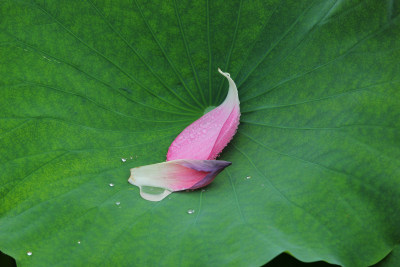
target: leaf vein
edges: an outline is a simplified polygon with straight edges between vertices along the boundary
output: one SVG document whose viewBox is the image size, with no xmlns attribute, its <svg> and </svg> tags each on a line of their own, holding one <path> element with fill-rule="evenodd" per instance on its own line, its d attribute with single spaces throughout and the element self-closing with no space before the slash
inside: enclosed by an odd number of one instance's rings
<svg viewBox="0 0 400 267">
<path fill-rule="evenodd" d="M 158 76 L 143 57 L 143 56 L 138 53 L 136 49 L 132 46 L 122 34 L 115 29 L 106 17 L 93 2 L 92 0 L 87 0 L 91 5 L 92 7 L 108 25 L 115 34 L 129 47 L 131 51 L 133 51 L 136 56 L 141 60 L 156 79 L 169 91 L 176 97 L 184 104 L 189 107 L 194 107 L 194 106 L 190 104 L 182 98 L 163 81 L 160 76 Z"/>
<path fill-rule="evenodd" d="M 146 26 L 163 54 L 167 60 L 169 64 L 182 84 L 185 89 L 191 97 L 201 109 L 202 105 L 192 93 L 187 86 L 178 70 L 177 69 L 174 64 L 171 60 L 166 53 L 164 49 L 161 45 L 154 32 L 150 26 L 145 16 L 144 15 L 142 10 L 137 1 L 138 0 L 134 0 L 135 3 L 144 22 L 145 22 Z"/>
</svg>

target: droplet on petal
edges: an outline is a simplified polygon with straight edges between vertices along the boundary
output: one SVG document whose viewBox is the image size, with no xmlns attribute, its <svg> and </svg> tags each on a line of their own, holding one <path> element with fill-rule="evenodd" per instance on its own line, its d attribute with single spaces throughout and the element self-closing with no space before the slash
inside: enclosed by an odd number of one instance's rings
<svg viewBox="0 0 400 267">
<path fill-rule="evenodd" d="M 207 113 L 191 124 L 181 132 L 171 145 L 167 154 L 167 161 L 182 159 L 188 159 L 211 160 L 217 158 L 224 148 L 230 141 L 236 133 L 239 124 L 240 112 L 238 93 L 237 88 L 234 82 L 230 77 L 229 73 L 225 73 L 218 69 L 221 74 L 226 77 L 229 83 L 229 90 L 226 98 L 222 104 Z M 192 134 L 197 132 L 197 135 Z"/>
<path fill-rule="evenodd" d="M 211 183 L 216 176 L 225 168 L 231 164 L 231 162 L 216 160 L 197 160 L 186 159 L 182 160 L 176 160 L 149 165 L 144 166 L 131 169 L 131 175 L 128 181 L 132 184 L 138 186 L 140 189 L 140 195 L 145 199 L 151 201 L 160 201 L 174 191 L 191 190 L 203 187 Z"/>
</svg>

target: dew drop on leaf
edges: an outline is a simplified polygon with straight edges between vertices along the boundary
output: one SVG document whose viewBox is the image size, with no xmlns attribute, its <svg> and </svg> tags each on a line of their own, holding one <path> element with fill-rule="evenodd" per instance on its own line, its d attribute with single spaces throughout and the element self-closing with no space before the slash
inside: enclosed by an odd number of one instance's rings
<svg viewBox="0 0 400 267">
<path fill-rule="evenodd" d="M 32 254 L 31 250 L 30 252 L 29 250 L 27 253 L 28 256 L 31 256 Z"/>
<path fill-rule="evenodd" d="M 186 212 L 189 214 L 193 214 L 195 211 L 196 210 L 190 209 Z"/>
</svg>

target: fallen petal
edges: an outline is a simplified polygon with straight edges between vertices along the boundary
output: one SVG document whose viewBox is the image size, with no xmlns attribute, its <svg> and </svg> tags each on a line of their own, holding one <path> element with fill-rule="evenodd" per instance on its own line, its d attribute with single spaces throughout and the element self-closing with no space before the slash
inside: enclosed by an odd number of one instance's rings
<svg viewBox="0 0 400 267">
<path fill-rule="evenodd" d="M 225 168 L 231 164 L 231 162 L 216 160 L 186 160 L 176 160 L 138 167 L 130 169 L 131 175 L 128 180 L 131 184 L 138 186 L 140 189 L 140 194 L 144 199 L 152 201 L 159 201 L 163 199 L 172 192 L 190 189 L 196 189 L 207 185 L 212 182 L 215 177 Z"/>
<path fill-rule="evenodd" d="M 229 85 L 229 91 L 226 98 L 222 104 L 204 115 L 183 130 L 173 142 L 170 147 L 167 154 L 167 161 L 179 159 L 188 159 L 211 160 L 217 158 L 224 148 L 230 141 L 236 133 L 239 124 L 240 112 L 238 93 L 237 88 L 234 82 L 230 77 L 229 73 L 225 73 L 218 69 L 219 72 L 228 79 Z"/>
</svg>

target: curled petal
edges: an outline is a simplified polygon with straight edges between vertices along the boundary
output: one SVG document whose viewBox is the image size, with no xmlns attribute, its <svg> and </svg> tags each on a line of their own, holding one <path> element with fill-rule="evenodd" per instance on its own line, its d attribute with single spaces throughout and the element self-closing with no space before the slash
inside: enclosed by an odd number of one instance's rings
<svg viewBox="0 0 400 267">
<path fill-rule="evenodd" d="M 188 159 L 211 160 L 216 158 L 230 141 L 236 133 L 239 124 L 240 112 L 238 93 L 237 88 L 234 82 L 230 77 L 229 73 L 225 73 L 218 69 L 221 74 L 226 77 L 229 83 L 229 91 L 226 98 L 222 104 L 204 115 L 190 125 L 181 132 L 171 145 L 167 154 L 167 161 L 179 159 Z"/>
<path fill-rule="evenodd" d="M 208 185 L 223 169 L 231 164 L 231 162 L 215 160 L 176 160 L 149 165 L 130 169 L 131 175 L 128 181 L 132 184 L 138 186 L 140 189 L 140 194 L 144 199 L 152 201 L 159 201 L 168 196 L 171 192 L 189 189 L 196 189 Z"/>
</svg>

